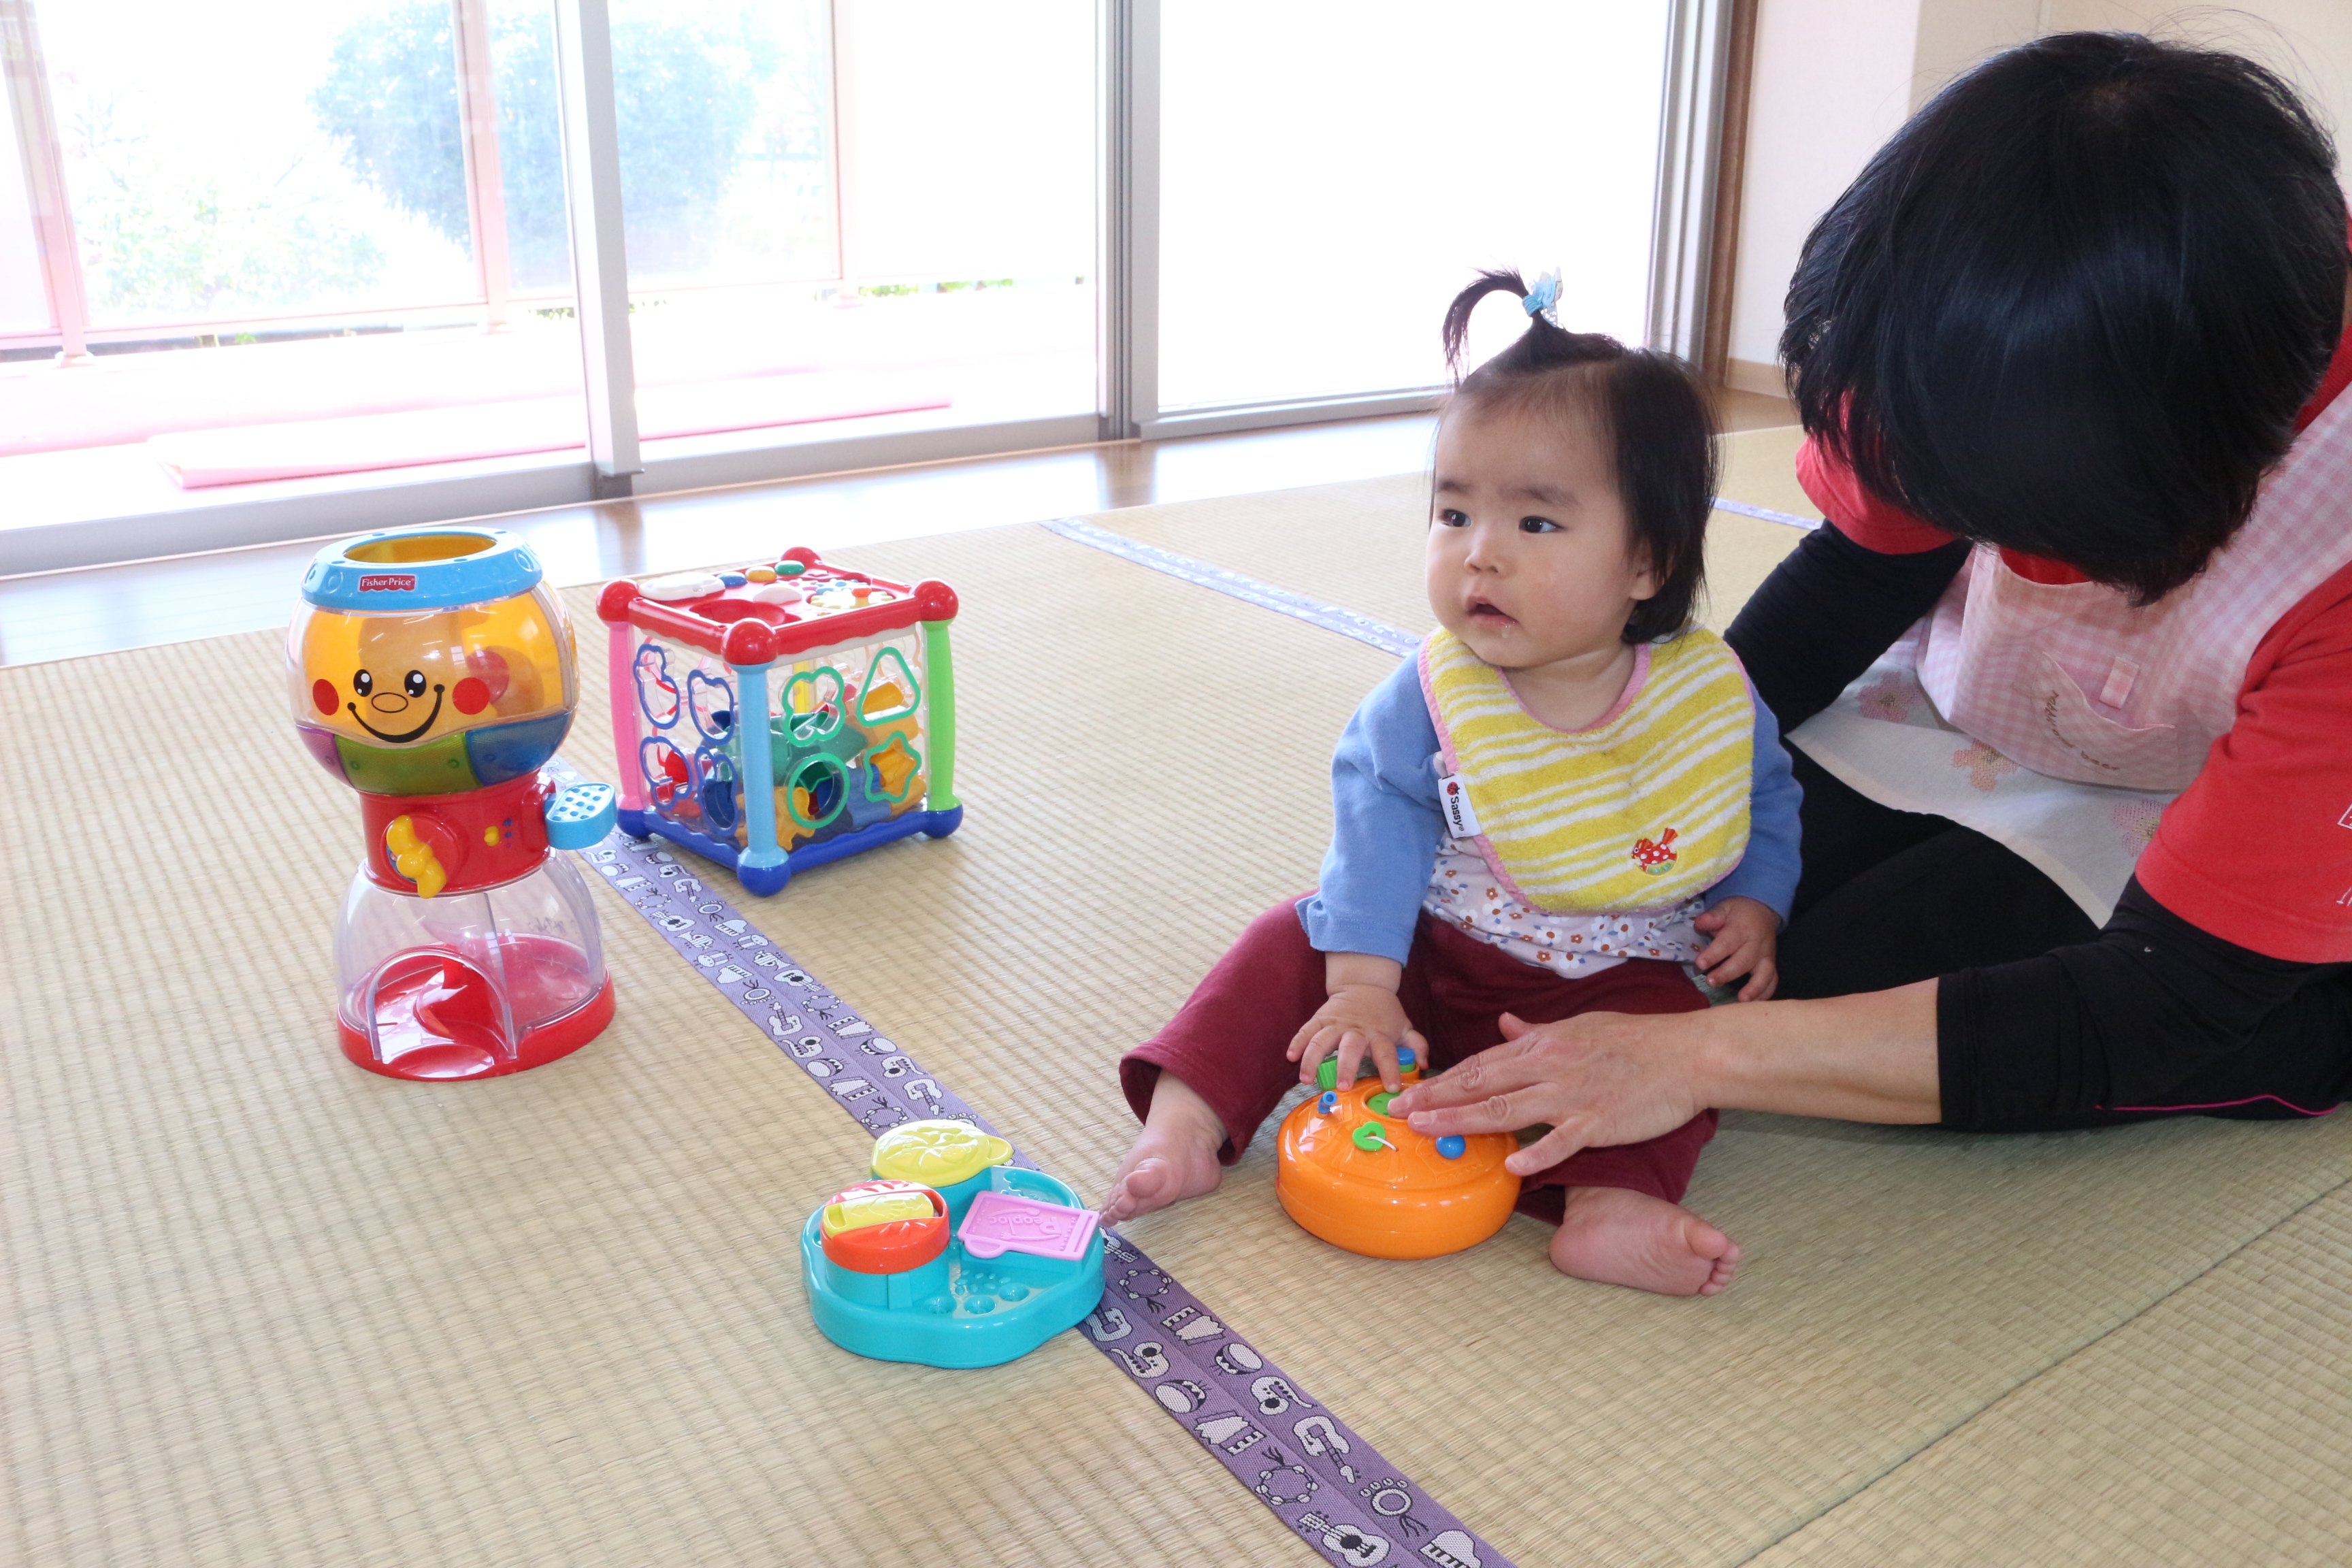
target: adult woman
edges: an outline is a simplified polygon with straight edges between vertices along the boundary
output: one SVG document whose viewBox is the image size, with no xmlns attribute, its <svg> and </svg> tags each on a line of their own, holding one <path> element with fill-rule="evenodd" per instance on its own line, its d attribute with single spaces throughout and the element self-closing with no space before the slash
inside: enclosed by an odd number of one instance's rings
<svg viewBox="0 0 2352 1568">
<path fill-rule="evenodd" d="M 2285 86 L 2250 62 L 2117 34 L 2048 37 L 1993 59 L 1944 90 L 1883 150 L 1811 234 L 1791 288 L 1783 351 L 1809 437 L 1799 473 L 1828 518 L 1761 588 L 1727 635 L 1801 754 L 1807 871 L 1781 950 L 1785 1000 L 1661 1019 L 1590 1016 L 1529 1032 L 1402 1099 L 1416 1127 L 1434 1132 L 1555 1124 L 1513 1163 L 1538 1169 L 1577 1147 L 1651 1138 L 1708 1105 L 1987 1130 L 2084 1126 L 2186 1111 L 2255 1117 L 2319 1114 L 2352 1092 L 2352 433 L 2345 209 L 2327 139 Z"/>
</svg>

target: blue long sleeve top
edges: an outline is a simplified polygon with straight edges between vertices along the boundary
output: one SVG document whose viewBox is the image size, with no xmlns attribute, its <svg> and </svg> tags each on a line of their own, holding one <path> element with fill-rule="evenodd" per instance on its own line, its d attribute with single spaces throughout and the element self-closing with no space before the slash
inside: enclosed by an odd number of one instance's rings
<svg viewBox="0 0 2352 1568">
<path fill-rule="evenodd" d="M 1337 744 L 1332 769 L 1336 831 L 1323 861 L 1318 891 L 1299 902 L 1298 914 L 1313 946 L 1318 951 L 1363 952 L 1405 962 L 1444 831 L 1437 786 L 1444 767 L 1435 728 L 1421 687 L 1417 658 L 1409 658 L 1360 703 Z M 1756 700 L 1749 839 L 1741 863 L 1701 896 L 1706 908 L 1734 895 L 1754 899 L 1787 921 L 1800 874 L 1799 806 L 1801 797 L 1770 709 Z"/>
</svg>

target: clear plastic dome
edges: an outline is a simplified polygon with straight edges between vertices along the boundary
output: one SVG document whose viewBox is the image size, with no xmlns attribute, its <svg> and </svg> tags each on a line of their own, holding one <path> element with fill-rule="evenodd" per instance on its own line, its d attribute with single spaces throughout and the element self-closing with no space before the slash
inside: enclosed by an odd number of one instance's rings
<svg viewBox="0 0 2352 1568">
<path fill-rule="evenodd" d="M 528 876 L 485 890 L 425 899 L 385 889 L 360 872 L 347 895 L 335 941 L 341 1024 L 364 1040 L 374 1061 L 410 1078 L 464 1079 L 511 1070 L 549 1054 L 550 1033 L 598 1000 L 607 983 L 591 891 L 570 857 L 552 856 Z"/>
<path fill-rule="evenodd" d="M 405 613 L 359 613 L 299 605 L 289 627 L 286 660 L 289 707 L 305 746 L 330 772 L 371 793 L 399 795 L 435 794 L 499 784 L 541 766 L 563 738 L 577 701 L 575 638 L 559 597 L 542 582 L 526 592 L 473 605 Z"/>
</svg>

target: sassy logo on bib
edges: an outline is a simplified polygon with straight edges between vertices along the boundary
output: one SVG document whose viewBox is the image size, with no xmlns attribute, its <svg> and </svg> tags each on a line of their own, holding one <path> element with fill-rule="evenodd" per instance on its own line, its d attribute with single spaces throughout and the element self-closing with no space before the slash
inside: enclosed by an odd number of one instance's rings
<svg viewBox="0 0 2352 1568">
<path fill-rule="evenodd" d="M 1457 837 L 1475 837 L 1482 831 L 1461 777 L 1457 773 L 1439 780 L 1441 810 L 1451 836 Z"/>
</svg>

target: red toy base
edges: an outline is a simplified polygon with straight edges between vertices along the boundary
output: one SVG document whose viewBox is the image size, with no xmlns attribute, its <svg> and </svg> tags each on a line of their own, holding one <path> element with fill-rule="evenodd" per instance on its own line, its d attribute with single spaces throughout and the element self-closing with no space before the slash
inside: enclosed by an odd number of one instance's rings
<svg viewBox="0 0 2352 1568">
<path fill-rule="evenodd" d="M 615 1014 L 614 990 L 609 974 L 596 994 L 569 1015 L 524 1033 L 514 1058 L 506 1060 L 491 1045 L 455 1038 L 403 1052 L 391 1065 L 375 1060 L 366 1034 L 338 1016 L 338 1031 L 343 1054 L 354 1064 L 379 1075 L 411 1081 L 455 1081 L 509 1075 L 553 1061 L 583 1047 L 604 1031 Z"/>
</svg>

